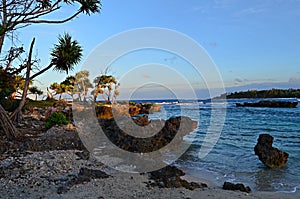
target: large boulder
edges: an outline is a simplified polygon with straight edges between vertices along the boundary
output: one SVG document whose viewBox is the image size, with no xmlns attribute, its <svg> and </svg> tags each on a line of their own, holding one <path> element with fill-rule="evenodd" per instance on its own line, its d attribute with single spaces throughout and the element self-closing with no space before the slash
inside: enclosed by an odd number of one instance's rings
<svg viewBox="0 0 300 199">
<path fill-rule="evenodd" d="M 146 153 L 152 152 L 160 149 L 169 144 L 171 141 L 178 144 L 173 145 L 179 147 L 183 137 L 193 131 L 197 126 L 197 122 L 192 120 L 187 117 L 181 117 L 171 118 L 165 121 L 163 120 L 158 120 L 148 121 L 148 116 L 141 116 L 134 119 L 132 124 L 128 122 L 128 118 L 123 117 L 119 118 L 105 119 L 99 119 L 99 123 L 101 127 L 108 139 L 113 143 L 120 148 L 131 152 Z M 131 135 L 130 133 L 137 132 L 138 130 L 140 137 L 136 137 Z M 121 128 L 117 125 L 120 124 L 127 124 Z"/>
<path fill-rule="evenodd" d="M 258 140 L 256 141 L 258 141 L 254 149 L 255 153 L 263 163 L 267 166 L 271 168 L 278 167 L 276 168 L 280 168 L 283 167 L 286 163 L 288 159 L 288 153 L 278 150 L 280 149 L 275 148 L 272 146 L 274 138 L 271 135 L 267 134 L 260 134 Z"/>
</svg>

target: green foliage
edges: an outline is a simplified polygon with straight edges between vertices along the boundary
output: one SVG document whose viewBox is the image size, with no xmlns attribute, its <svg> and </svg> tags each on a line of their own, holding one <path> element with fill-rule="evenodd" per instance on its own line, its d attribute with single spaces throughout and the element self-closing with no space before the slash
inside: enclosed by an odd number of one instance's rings
<svg viewBox="0 0 300 199">
<path fill-rule="evenodd" d="M 25 105 L 26 109 L 28 107 L 37 107 L 41 108 L 46 107 L 51 107 L 55 101 L 56 100 L 47 100 L 39 101 L 35 101 L 29 100 L 31 101 L 27 101 Z"/>
<path fill-rule="evenodd" d="M 52 58 L 52 62 L 55 66 L 54 70 L 56 70 L 60 72 L 64 72 L 65 70 L 68 74 L 68 71 L 73 70 L 74 65 L 78 64 L 80 62 L 82 55 L 82 48 L 76 40 L 72 40 L 72 37 L 67 33 L 63 34 L 65 35 L 60 35 L 58 39 L 59 39 L 59 44 L 56 44 L 54 48 L 51 53 Z"/>
<path fill-rule="evenodd" d="M 15 76 L 14 76 L 0 68 L 0 100 L 2 100 L 8 97 L 13 93 L 16 91 L 16 85 Z"/>
<path fill-rule="evenodd" d="M 70 123 L 66 120 L 66 116 L 61 112 L 58 111 L 54 112 L 53 112 L 49 118 L 48 117 L 45 124 L 46 128 L 50 128 L 55 125 L 58 124 L 66 124 Z"/>
<path fill-rule="evenodd" d="M 135 102 L 129 101 L 129 105 L 136 106 L 138 104 Z"/>
<path fill-rule="evenodd" d="M 93 86 L 88 77 L 89 77 L 89 71 L 85 70 L 83 71 L 81 71 L 75 74 L 75 80 L 76 88 L 77 90 L 75 91 L 82 92 L 87 92 L 88 89 L 93 87 Z"/>
<path fill-rule="evenodd" d="M 155 104 L 151 103 L 148 103 L 146 104 L 141 105 L 145 107 L 148 109 L 149 109 Z"/>
<path fill-rule="evenodd" d="M 6 99 L 2 99 L 1 101 L 0 99 L 0 103 L 5 110 L 11 112 L 12 112 L 19 106 L 20 100 Z"/>
<path fill-rule="evenodd" d="M 37 96 L 40 95 L 44 94 L 42 93 L 44 92 L 39 89 L 38 88 L 37 86 L 33 86 L 29 88 L 29 92 L 32 94 L 36 95 L 36 99 L 34 100 L 37 100 Z"/>
<path fill-rule="evenodd" d="M 73 76 L 68 76 L 65 80 L 58 84 L 59 83 L 55 82 L 54 83 L 50 85 L 50 89 L 54 90 L 56 95 L 63 94 L 63 93 L 67 93 L 71 95 L 72 97 L 72 93 L 74 89 L 75 77 Z"/>
<path fill-rule="evenodd" d="M 281 89 L 273 89 L 269 90 L 250 90 L 243 92 L 236 92 L 228 94 L 226 96 L 227 99 L 231 99 L 250 98 L 300 98 L 300 89 L 285 89 L 287 90 Z M 218 98 L 224 97 L 224 94 L 219 97 Z"/>
<path fill-rule="evenodd" d="M 75 92 L 79 94 L 79 100 L 82 101 L 81 99 L 81 95 L 83 95 L 84 99 L 85 102 L 86 98 L 89 89 L 93 87 L 93 86 L 88 77 L 89 77 L 89 71 L 85 70 L 81 71 L 79 71 L 79 72 L 75 74 L 75 80 L 74 84 L 75 84 L 73 92 Z"/>
<path fill-rule="evenodd" d="M 96 87 L 93 93 L 95 96 L 96 99 L 98 95 L 101 94 L 104 100 L 109 104 L 114 103 L 114 101 L 119 94 L 119 91 L 117 90 L 120 85 L 120 84 L 116 79 L 116 78 L 111 75 L 102 75 L 98 77 L 97 76 L 94 80 L 95 85 L 96 83 Z"/>
</svg>

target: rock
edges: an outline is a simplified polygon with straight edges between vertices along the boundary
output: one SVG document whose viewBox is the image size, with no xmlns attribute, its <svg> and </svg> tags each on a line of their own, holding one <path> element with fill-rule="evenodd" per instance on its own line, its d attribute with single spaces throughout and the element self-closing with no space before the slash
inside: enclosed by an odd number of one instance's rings
<svg viewBox="0 0 300 199">
<path fill-rule="evenodd" d="M 96 109 L 96 114 L 98 118 L 104 119 L 108 119 L 113 117 L 113 115 L 112 111 L 111 106 L 98 106 L 94 109 Z"/>
<path fill-rule="evenodd" d="M 137 117 L 134 121 L 135 123 L 141 126 L 147 126 L 149 124 L 149 120 L 147 115 L 145 115 L 143 116 Z"/>
<path fill-rule="evenodd" d="M 165 167 L 156 171 L 149 172 L 148 174 L 150 179 L 154 181 L 152 181 L 147 182 L 148 186 L 153 186 L 151 187 L 157 186 L 160 188 L 176 188 L 183 187 L 190 190 L 193 190 L 197 188 L 203 188 L 207 187 L 207 185 L 203 183 L 199 184 L 194 182 L 189 182 L 180 178 L 186 174 L 181 170 L 177 168 L 177 167 L 169 165 Z"/>
<path fill-rule="evenodd" d="M 141 108 L 140 109 L 139 114 L 151 114 L 155 112 L 159 112 L 162 106 L 161 104 L 146 103 L 143 103 L 136 105 Z"/>
<path fill-rule="evenodd" d="M 101 119 L 110 119 L 114 117 L 127 116 L 135 116 L 139 114 L 140 110 L 140 109 L 138 106 L 134 105 L 125 105 L 118 104 L 114 105 L 106 105 L 96 106 L 95 108 L 97 117 Z"/>
<path fill-rule="evenodd" d="M 87 160 L 89 159 L 90 155 L 89 151 L 85 150 L 76 152 L 75 153 L 80 159 Z"/>
<path fill-rule="evenodd" d="M 172 145 L 179 148 L 183 137 L 193 131 L 197 125 L 197 122 L 193 121 L 189 118 L 185 117 L 178 117 L 174 118 L 171 118 L 166 121 L 162 120 L 154 120 L 149 123 L 149 129 L 140 129 L 142 135 L 153 135 L 151 136 L 144 136 L 145 138 L 131 136 L 129 132 L 136 132 L 138 129 L 130 124 L 126 127 L 126 131 L 122 130 L 125 128 L 120 129 L 120 128 L 114 119 L 99 119 L 99 123 L 101 127 L 108 139 L 117 146 L 122 149 L 132 152 L 143 153 L 147 153 L 155 151 L 169 144 L 171 141 L 177 144 Z M 148 121 L 146 121 L 147 117 L 142 117 L 135 120 L 136 123 L 143 123 L 144 126 Z M 118 120 L 121 124 L 122 119 L 118 118 Z M 124 123 L 127 121 L 125 119 Z"/>
<path fill-rule="evenodd" d="M 267 134 L 260 134 L 258 140 L 256 141 L 258 141 L 254 149 L 255 153 L 259 158 L 260 162 L 261 161 L 267 166 L 271 168 L 278 167 L 276 168 L 280 168 L 283 167 L 286 163 L 288 159 L 289 154 L 285 152 L 279 150 L 279 149 L 272 147 L 273 141 L 274 138 L 271 135 Z"/>
<path fill-rule="evenodd" d="M 140 107 L 139 107 L 135 105 L 129 105 L 129 112 L 130 116 L 135 116 L 139 114 L 140 114 Z"/>
<path fill-rule="evenodd" d="M 45 133 L 34 139 L 28 139 L 27 141 L 21 142 L 19 148 L 23 150 L 33 151 L 37 151 L 58 150 L 70 150 L 75 149 L 82 150 L 86 150 L 86 149 L 76 131 L 66 130 L 65 126 L 53 126 L 53 127 L 46 131 Z"/>
<path fill-rule="evenodd" d="M 75 185 L 85 183 L 83 182 L 88 182 L 92 179 L 101 179 L 110 177 L 110 175 L 109 175 L 104 172 L 100 170 L 96 170 L 87 168 L 81 168 L 77 176 L 75 176 L 71 179 L 69 180 L 57 189 L 57 193 L 60 194 L 67 192 L 71 187 Z"/>
<path fill-rule="evenodd" d="M 224 190 L 238 190 L 244 192 L 250 193 L 251 192 L 251 188 L 249 186 L 245 187 L 243 184 L 237 183 L 239 184 L 235 184 L 228 182 L 224 182 L 223 187 Z"/>
<path fill-rule="evenodd" d="M 72 124 L 67 124 L 66 129 L 67 130 L 71 131 L 76 129 L 76 127 Z"/>
</svg>

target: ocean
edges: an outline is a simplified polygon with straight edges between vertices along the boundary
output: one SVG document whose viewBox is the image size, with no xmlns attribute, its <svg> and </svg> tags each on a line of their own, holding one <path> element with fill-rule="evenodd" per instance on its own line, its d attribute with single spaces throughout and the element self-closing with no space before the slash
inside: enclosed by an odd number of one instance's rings
<svg viewBox="0 0 300 199">
<path fill-rule="evenodd" d="M 157 100 L 156 103 L 161 103 L 162 107 L 161 111 L 150 115 L 150 119 L 166 119 L 173 116 L 178 116 L 182 115 L 198 121 L 198 125 L 197 129 L 184 137 L 184 142 L 190 144 L 189 149 L 173 164 L 182 168 L 187 174 L 208 180 L 220 187 L 226 181 L 245 184 L 255 191 L 266 191 L 277 192 L 300 193 L 300 105 L 296 108 L 266 108 L 244 107 L 236 107 L 235 102 L 258 101 L 258 99 L 244 99 L 239 100 L 198 101 Z M 274 137 L 274 141 L 273 146 L 290 154 L 287 164 L 282 168 L 271 169 L 266 167 L 258 158 L 254 153 L 254 146 L 256 145 L 258 136 L 263 133 L 268 133 Z M 218 114 L 212 114 L 212 111 L 223 113 L 226 108 L 226 116 L 220 136 L 210 152 L 204 157 L 199 157 L 200 148 L 209 144 L 205 142 L 205 137 L 210 126 L 211 116 L 218 117 Z M 298 99 L 286 99 L 294 101 Z"/>
</svg>

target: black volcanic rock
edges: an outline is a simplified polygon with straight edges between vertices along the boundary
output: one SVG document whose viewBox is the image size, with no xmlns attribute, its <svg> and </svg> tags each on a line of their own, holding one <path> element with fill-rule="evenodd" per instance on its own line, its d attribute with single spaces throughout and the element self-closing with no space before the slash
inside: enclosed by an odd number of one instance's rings
<svg viewBox="0 0 300 199">
<path fill-rule="evenodd" d="M 251 192 L 251 188 L 249 186 L 245 187 L 246 186 L 240 183 L 236 184 L 228 182 L 224 182 L 223 187 L 224 190 L 238 190 L 244 192 L 250 193 Z"/>
<path fill-rule="evenodd" d="M 203 183 L 199 184 L 194 182 L 189 182 L 180 178 L 186 174 L 181 170 L 177 168 L 177 167 L 169 165 L 165 167 L 156 171 L 149 172 L 149 179 L 153 180 L 155 182 L 148 183 L 148 186 L 156 186 L 160 188 L 176 188 L 183 187 L 190 190 L 193 190 L 197 188 L 205 188 L 208 186 L 207 185 Z"/>
<path fill-rule="evenodd" d="M 285 152 L 279 150 L 279 149 L 272 147 L 273 141 L 274 138 L 271 135 L 267 134 L 260 134 L 258 140 L 256 141 L 258 141 L 254 149 L 255 153 L 263 163 L 267 166 L 271 168 L 277 167 L 278 168 L 279 168 L 283 167 L 286 163 L 288 159 L 289 154 Z"/>
<path fill-rule="evenodd" d="M 139 126 L 146 126 L 150 128 L 144 129 L 138 129 L 131 124 L 127 124 L 125 132 L 123 128 L 121 129 L 115 119 L 99 119 L 99 123 L 102 129 L 109 140 L 121 149 L 137 153 L 147 153 L 159 150 L 161 148 L 167 145 L 172 141 L 176 142 L 175 146 L 179 146 L 182 141 L 182 137 L 193 131 L 197 126 L 197 122 L 193 121 L 187 117 L 181 117 L 171 118 L 165 121 L 163 120 L 156 120 L 149 122 L 147 117 L 143 116 L 133 120 L 133 123 Z M 135 132 L 139 133 L 145 137 L 136 137 L 131 135 L 130 132 Z M 120 123 L 126 123 L 126 120 L 121 118 L 117 119 Z M 136 132 L 138 131 L 144 131 L 142 132 Z"/>
</svg>

